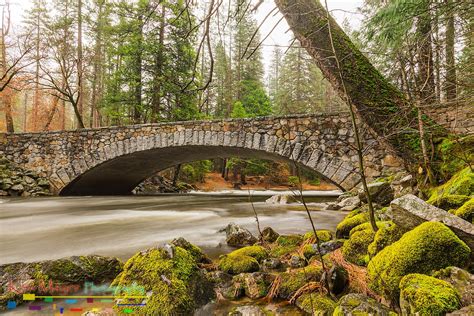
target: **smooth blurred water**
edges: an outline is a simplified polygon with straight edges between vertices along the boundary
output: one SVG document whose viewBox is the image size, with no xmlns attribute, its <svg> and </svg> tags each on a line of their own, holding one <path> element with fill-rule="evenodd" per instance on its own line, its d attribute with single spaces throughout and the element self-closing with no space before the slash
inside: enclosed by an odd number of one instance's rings
<svg viewBox="0 0 474 316">
<path fill-rule="evenodd" d="M 242 197 L 211 194 L 209 195 L 180 195 L 101 197 L 81 197 L 21 198 L 0 200 L 0 264 L 16 262 L 28 262 L 77 255 L 95 254 L 118 257 L 125 260 L 138 251 L 154 246 L 161 245 L 177 237 L 183 237 L 204 249 L 206 253 L 214 257 L 229 250 L 225 243 L 225 233 L 217 232 L 231 221 L 244 226 L 256 234 L 255 218 L 248 197 Z M 294 205 L 270 205 L 263 202 L 264 197 L 255 197 L 255 205 L 262 228 L 269 225 L 280 233 L 302 233 L 311 229 L 306 213 L 301 208 Z M 335 229 L 337 223 L 344 217 L 345 213 L 332 211 L 313 211 L 312 215 L 318 229 Z M 331 201 L 335 196 L 317 198 Z"/>
</svg>

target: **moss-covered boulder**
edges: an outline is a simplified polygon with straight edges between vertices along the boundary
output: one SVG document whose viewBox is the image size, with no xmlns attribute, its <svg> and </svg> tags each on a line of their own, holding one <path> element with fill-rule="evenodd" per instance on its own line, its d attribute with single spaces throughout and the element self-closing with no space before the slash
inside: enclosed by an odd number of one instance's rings
<svg viewBox="0 0 474 316">
<path fill-rule="evenodd" d="M 62 288 L 67 294 L 71 294 L 80 290 L 85 282 L 92 282 L 96 284 L 107 282 L 114 279 L 122 270 L 123 265 L 118 259 L 94 255 L 87 256 L 75 256 L 54 260 L 50 260 L 28 263 L 16 263 L 0 265 L 0 302 L 3 299 L 16 301 L 18 304 L 22 302 L 22 293 L 35 293 L 39 295 L 58 295 L 62 293 L 57 292 L 57 287 L 51 287 L 50 284 L 63 284 Z M 0 305 L 0 310 L 6 307 L 6 304 Z"/>
<path fill-rule="evenodd" d="M 374 239 L 375 233 L 370 223 L 365 223 L 358 226 L 351 230 L 349 238 L 342 247 L 342 253 L 347 261 L 348 261 L 361 266 L 366 266 L 369 260 L 368 251 L 368 246 L 372 243 Z"/>
<path fill-rule="evenodd" d="M 367 248 L 369 257 L 370 258 L 374 257 L 375 255 L 387 246 L 399 240 L 406 231 L 406 230 L 397 225 L 391 221 L 383 222 L 383 224 L 379 225 L 379 229 L 376 233 L 373 240 Z"/>
<path fill-rule="evenodd" d="M 457 208 L 467 201 L 470 197 L 474 196 L 474 174 L 469 167 L 467 167 L 457 173 L 448 181 L 442 185 L 431 190 L 431 195 L 427 202 L 438 207 L 440 207 L 446 210 Z"/>
<path fill-rule="evenodd" d="M 180 247 L 186 250 L 195 258 L 198 263 L 210 263 L 213 261 L 205 254 L 204 254 L 200 248 L 192 244 L 185 239 L 181 237 L 175 239 L 170 243 L 175 246 Z"/>
<path fill-rule="evenodd" d="M 268 257 L 267 251 L 263 247 L 259 246 L 248 246 L 234 251 L 226 255 L 221 256 L 218 265 L 219 269 L 227 273 L 233 274 L 237 274 L 247 272 L 254 272 L 259 270 L 259 265 L 262 261 Z"/>
<path fill-rule="evenodd" d="M 462 241 L 448 228 L 444 224 L 437 222 L 425 222 L 414 229 L 406 233 L 397 241 L 381 250 L 368 264 L 368 271 L 369 285 L 372 290 L 388 299 L 397 300 L 399 296 L 399 283 L 403 276 L 412 273 L 429 273 L 448 266 L 465 266 L 468 262 L 471 251 L 467 245 Z"/>
<path fill-rule="evenodd" d="M 396 315 L 396 313 L 391 312 L 389 308 L 381 304 L 374 299 L 362 294 L 351 293 L 341 297 L 334 311 L 333 316 L 358 315 L 366 315 L 389 316 Z"/>
<path fill-rule="evenodd" d="M 266 296 L 271 285 L 275 278 L 275 275 L 269 273 L 257 272 L 252 273 L 244 273 L 236 276 L 233 278 L 243 285 L 245 295 L 251 299 L 258 299 Z"/>
<path fill-rule="evenodd" d="M 461 207 L 454 211 L 454 214 L 467 221 L 473 224 L 474 224 L 474 198 L 470 198 L 467 202 L 464 203 Z"/>
<path fill-rule="evenodd" d="M 333 239 L 333 234 L 331 231 L 327 230 L 317 230 L 316 233 L 320 243 L 328 242 L 329 241 Z M 304 241 L 316 241 L 313 231 L 308 231 L 310 232 L 305 233 L 303 237 Z"/>
<path fill-rule="evenodd" d="M 447 282 L 453 286 L 457 291 L 460 295 L 461 299 L 462 306 L 474 305 L 474 275 L 463 269 L 456 267 L 448 267 L 435 272 L 432 276 Z"/>
<path fill-rule="evenodd" d="M 418 315 L 422 316 L 441 315 L 457 310 L 461 307 L 460 296 L 452 285 L 444 281 L 422 274 L 409 274 L 402 278 L 399 285 L 400 289 L 400 305 L 402 312 L 407 315 Z"/>
<path fill-rule="evenodd" d="M 270 252 L 271 256 L 276 257 L 286 256 L 287 255 L 292 253 L 297 250 L 299 246 L 303 241 L 303 236 L 299 235 L 280 235 L 276 240 Z"/>
<path fill-rule="evenodd" d="M 336 306 L 336 302 L 335 302 L 330 298 L 326 296 L 320 294 L 314 293 L 308 293 L 300 296 L 296 301 L 296 306 L 307 313 L 313 315 L 332 315 L 333 312 Z"/>
<path fill-rule="evenodd" d="M 270 227 L 265 227 L 262 231 L 262 237 L 264 241 L 272 243 L 273 242 L 279 237 L 279 234 L 274 230 Z"/>
<path fill-rule="evenodd" d="M 306 267 L 297 269 L 282 273 L 281 275 L 281 282 L 278 291 L 278 295 L 280 298 L 287 299 L 291 298 L 295 292 L 307 283 L 313 281 L 320 281 L 323 271 L 322 266 L 317 264 L 313 264 Z"/>
<path fill-rule="evenodd" d="M 336 237 L 339 238 L 348 238 L 351 230 L 355 227 L 361 224 L 365 223 L 369 221 L 369 215 L 367 212 L 359 213 L 358 214 L 357 210 L 350 213 L 337 225 L 336 230 Z"/>
<path fill-rule="evenodd" d="M 191 314 L 198 307 L 206 303 L 215 296 L 212 284 L 203 272 L 198 268 L 196 258 L 188 251 L 180 247 L 173 246 L 171 251 L 160 248 L 153 248 L 137 253 L 125 263 L 123 272 L 111 283 L 119 289 L 115 295 L 126 296 L 131 294 L 120 290 L 136 283 L 145 289 L 147 299 L 125 298 L 120 303 L 133 304 L 146 302 L 146 306 L 126 306 L 138 313 L 146 315 L 170 315 Z M 116 309 L 120 311 L 121 307 L 117 306 Z"/>
</svg>

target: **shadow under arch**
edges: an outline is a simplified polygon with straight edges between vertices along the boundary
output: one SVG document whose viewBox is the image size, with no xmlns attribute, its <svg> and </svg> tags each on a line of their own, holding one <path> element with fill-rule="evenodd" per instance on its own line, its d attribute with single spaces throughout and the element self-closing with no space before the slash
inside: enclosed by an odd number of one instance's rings
<svg viewBox="0 0 474 316">
<path fill-rule="evenodd" d="M 328 182 L 332 183 L 344 191 L 344 187 L 323 173 L 311 167 L 306 163 L 310 158 L 302 160 L 297 159 L 293 159 L 274 153 L 263 150 L 228 146 L 185 145 L 180 146 L 150 149 L 122 155 L 106 161 L 99 164 L 79 175 L 61 189 L 58 195 L 65 196 L 92 195 L 129 195 L 135 187 L 143 181 L 157 172 L 161 171 L 179 164 L 208 159 L 219 158 L 239 157 L 244 158 L 255 158 L 289 163 L 295 161 L 301 167 L 316 173 Z"/>
</svg>

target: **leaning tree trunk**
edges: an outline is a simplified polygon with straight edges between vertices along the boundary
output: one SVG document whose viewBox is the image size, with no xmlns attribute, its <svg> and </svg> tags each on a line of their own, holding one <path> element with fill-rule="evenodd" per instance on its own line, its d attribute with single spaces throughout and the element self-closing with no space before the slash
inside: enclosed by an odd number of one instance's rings
<svg viewBox="0 0 474 316">
<path fill-rule="evenodd" d="M 386 80 L 381 74 L 355 46 L 334 19 L 330 18 L 332 38 L 340 63 L 340 68 L 338 68 L 333 52 L 329 33 L 327 12 L 318 0 L 275 0 L 276 4 L 285 17 L 296 37 L 315 60 L 324 75 L 343 99 L 345 99 L 343 82 L 347 91 L 347 94 L 360 117 L 379 138 L 384 140 L 408 165 L 420 160 L 419 135 L 417 129 L 417 109 L 405 99 L 404 95 L 393 85 Z"/>
</svg>

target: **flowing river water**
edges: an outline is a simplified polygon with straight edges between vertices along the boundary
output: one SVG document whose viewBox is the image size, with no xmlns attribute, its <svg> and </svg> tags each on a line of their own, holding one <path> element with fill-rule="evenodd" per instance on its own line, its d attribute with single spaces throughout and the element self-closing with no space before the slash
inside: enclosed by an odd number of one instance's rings
<svg viewBox="0 0 474 316">
<path fill-rule="evenodd" d="M 151 247 L 165 244 L 175 238 L 182 237 L 199 246 L 209 255 L 214 258 L 221 254 L 232 250 L 225 243 L 225 233 L 219 231 L 231 222 L 244 226 L 255 234 L 257 230 L 254 215 L 248 197 L 224 194 L 135 196 L 113 197 L 64 197 L 0 199 L 0 264 L 19 262 L 28 262 L 80 255 L 96 254 L 117 257 L 125 261 L 138 251 Z M 301 206 L 296 204 L 272 205 L 265 203 L 265 195 L 252 197 L 262 227 L 270 226 L 280 233 L 304 233 L 311 229 L 306 213 Z M 338 222 L 346 215 L 342 212 L 314 210 L 312 214 L 317 229 L 329 229 L 334 230 Z M 319 197 L 308 198 L 312 203 L 335 200 L 334 192 L 330 194 L 318 193 Z"/>
</svg>

